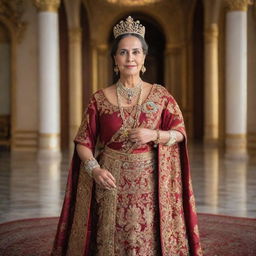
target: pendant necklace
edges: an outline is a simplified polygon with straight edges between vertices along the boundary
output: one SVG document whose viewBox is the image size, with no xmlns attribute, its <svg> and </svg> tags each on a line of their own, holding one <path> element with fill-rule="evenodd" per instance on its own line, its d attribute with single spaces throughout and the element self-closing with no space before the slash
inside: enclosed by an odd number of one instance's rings
<svg viewBox="0 0 256 256">
<path fill-rule="evenodd" d="M 129 118 L 126 120 L 124 112 L 124 108 L 121 105 L 121 101 L 120 97 L 121 95 L 117 85 L 117 91 L 116 89 L 118 107 L 119 109 L 121 118 L 123 123 L 121 128 L 121 132 L 126 139 L 129 137 L 129 129 L 131 128 L 135 128 L 139 123 L 139 119 L 141 112 L 141 104 L 140 106 L 142 87 L 142 81 L 141 84 L 139 88 L 138 93 L 137 101 L 135 105 L 135 115 L 132 123 L 130 118 Z"/>
<path fill-rule="evenodd" d="M 128 104 L 131 104 L 132 102 L 133 97 L 138 96 L 140 93 L 142 85 L 142 81 L 141 78 L 139 82 L 136 86 L 132 88 L 128 88 L 124 86 L 120 80 L 116 83 L 117 88 L 117 92 L 123 97 L 126 99 Z"/>
</svg>

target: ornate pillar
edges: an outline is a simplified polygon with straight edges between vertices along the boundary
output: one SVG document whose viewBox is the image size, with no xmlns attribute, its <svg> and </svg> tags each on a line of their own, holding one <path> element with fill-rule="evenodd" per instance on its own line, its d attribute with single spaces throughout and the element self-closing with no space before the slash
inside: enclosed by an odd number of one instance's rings
<svg viewBox="0 0 256 256">
<path fill-rule="evenodd" d="M 169 91 L 175 98 L 179 105 L 182 110 L 187 130 L 188 135 L 191 136 L 193 127 L 192 126 L 192 115 L 191 111 L 192 107 L 192 102 L 189 98 L 189 95 L 191 95 L 188 76 L 189 76 L 187 69 L 187 63 L 188 47 L 190 47 L 189 42 L 185 43 L 176 43 L 178 44 L 168 43 L 166 45 L 165 55 L 164 57 L 165 61 L 164 65 L 165 73 L 165 83 L 166 87 Z"/>
<path fill-rule="evenodd" d="M 93 93 L 98 90 L 107 86 L 108 82 L 108 69 L 109 65 L 108 60 L 108 46 L 104 44 L 98 44 L 93 42 L 91 43 L 92 63 L 92 93 Z"/>
<path fill-rule="evenodd" d="M 247 154 L 246 138 L 247 132 L 247 4 L 248 0 L 228 0 L 226 1 L 228 9 L 226 16 L 226 155 L 231 157 L 246 158 Z"/>
<path fill-rule="evenodd" d="M 72 152 L 73 145 L 73 141 L 75 134 L 76 134 L 81 123 L 82 113 L 82 74 L 81 45 L 82 31 L 80 27 L 69 28 L 69 143 L 70 151 Z"/>
<path fill-rule="evenodd" d="M 218 33 L 218 29 L 217 24 L 210 24 L 204 29 L 205 55 L 205 66 L 204 79 L 205 89 L 204 93 L 205 107 L 204 117 L 205 121 L 204 128 L 204 138 L 205 142 L 217 142 L 218 138 L 218 123 L 219 117 L 218 112 L 219 114 L 218 89 Z"/>
<path fill-rule="evenodd" d="M 248 102 L 247 125 L 247 141 L 248 153 L 250 156 L 250 160 L 254 159 L 254 163 L 256 160 L 256 121 L 255 117 L 256 101 L 256 78 L 255 74 L 256 66 L 256 47 L 255 49 L 256 41 L 256 35 L 255 31 L 256 25 L 256 1 L 254 5 L 248 8 L 248 24 L 247 28 L 248 38 L 248 63 Z"/>
<path fill-rule="evenodd" d="M 60 156 L 60 99 L 59 76 L 59 60 L 58 15 L 57 11 L 61 0 L 35 0 L 35 4 L 39 11 L 38 15 L 39 37 L 39 152 L 40 156 Z"/>
<path fill-rule="evenodd" d="M 80 23 L 80 16 L 81 0 L 64 0 L 65 8 L 67 15 L 68 26 L 69 48 L 69 150 L 72 155 L 74 145 L 73 141 L 76 134 L 81 123 L 82 113 L 83 112 L 82 105 L 83 94 L 82 85 L 82 31 Z"/>
<path fill-rule="evenodd" d="M 99 77 L 98 81 L 99 85 L 98 89 L 100 89 L 106 87 L 108 82 L 108 69 L 109 65 L 108 60 L 108 46 L 105 44 L 101 44 L 97 46 L 98 64 L 98 77 Z"/>
<path fill-rule="evenodd" d="M 98 64 L 97 51 L 97 47 L 95 46 L 93 40 L 91 43 L 91 62 L 92 70 L 91 68 L 92 72 L 92 90 L 91 88 L 92 93 L 96 92 L 98 88 Z"/>
</svg>

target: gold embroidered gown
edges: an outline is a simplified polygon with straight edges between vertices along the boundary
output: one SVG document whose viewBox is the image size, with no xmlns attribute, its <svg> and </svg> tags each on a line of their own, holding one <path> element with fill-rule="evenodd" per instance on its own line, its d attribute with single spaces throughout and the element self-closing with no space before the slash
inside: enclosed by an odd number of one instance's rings
<svg viewBox="0 0 256 256">
<path fill-rule="evenodd" d="M 80 166 L 80 162 L 75 151 L 73 160 L 69 175 L 66 195 L 59 224 L 52 255 L 76 255 L 115 256 L 202 255 L 199 239 L 194 199 L 192 189 L 185 141 L 179 145 L 170 146 L 160 146 L 155 150 L 153 143 L 142 145 L 130 142 L 127 137 L 127 128 L 138 127 L 166 130 L 175 129 L 185 134 L 183 119 L 180 111 L 174 99 L 164 87 L 154 84 L 147 98 L 142 104 L 137 122 L 134 122 L 136 107 L 124 108 L 125 120 L 127 121 L 123 124 L 119 108 L 108 101 L 102 90 L 95 93 L 86 111 L 75 141 L 89 148 L 94 152 L 99 151 L 98 159 L 102 167 L 110 171 L 116 180 L 117 188 L 109 191 L 101 188 L 94 182 Z"/>
</svg>

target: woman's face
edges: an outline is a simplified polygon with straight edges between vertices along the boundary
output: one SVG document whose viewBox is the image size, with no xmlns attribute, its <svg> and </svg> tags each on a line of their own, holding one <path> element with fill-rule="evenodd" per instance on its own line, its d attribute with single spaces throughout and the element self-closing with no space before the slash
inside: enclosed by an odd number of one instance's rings
<svg viewBox="0 0 256 256">
<path fill-rule="evenodd" d="M 143 64 L 144 64 L 145 56 L 143 52 L 142 45 L 140 41 L 137 37 L 132 36 L 128 36 L 120 40 L 116 54 L 114 57 L 115 61 L 115 63 L 118 67 L 120 72 L 120 75 L 127 76 L 135 76 L 139 75 L 141 69 Z"/>
</svg>

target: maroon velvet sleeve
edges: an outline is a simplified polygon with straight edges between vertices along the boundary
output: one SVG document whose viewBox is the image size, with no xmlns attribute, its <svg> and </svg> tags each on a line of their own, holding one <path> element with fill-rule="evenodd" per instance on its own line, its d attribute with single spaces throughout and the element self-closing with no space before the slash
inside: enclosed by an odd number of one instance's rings
<svg viewBox="0 0 256 256">
<path fill-rule="evenodd" d="M 94 152 L 95 147 L 97 139 L 99 127 L 98 116 L 97 105 L 95 97 L 92 97 L 92 98 L 89 103 L 87 108 L 84 113 L 82 121 L 74 141 L 77 144 L 81 144 L 89 148 Z"/>
<path fill-rule="evenodd" d="M 180 132 L 186 137 L 186 133 L 185 128 L 183 117 L 180 109 L 177 103 L 174 98 L 170 95 L 169 96 L 166 100 L 165 108 L 163 109 L 162 116 L 162 125 L 161 129 L 164 130 L 176 130 Z"/>
</svg>

